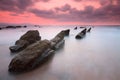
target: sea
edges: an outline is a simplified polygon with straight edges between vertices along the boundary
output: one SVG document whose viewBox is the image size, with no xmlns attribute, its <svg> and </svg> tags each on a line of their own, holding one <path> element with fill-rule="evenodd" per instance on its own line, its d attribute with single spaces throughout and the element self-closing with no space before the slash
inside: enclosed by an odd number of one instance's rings
<svg viewBox="0 0 120 80">
<path fill-rule="evenodd" d="M 91 32 L 88 32 L 84 38 L 80 39 L 75 39 L 75 36 L 82 30 L 83 30 L 80 25 L 53 25 L 55 26 L 49 25 L 42 25 L 38 27 L 33 26 L 29 26 L 26 28 L 8 29 L 4 29 L 0 30 L 0 80 L 120 80 L 120 26 L 111 26 L 107 25 L 101 26 L 96 26 L 92 27 Z M 9 47 L 15 44 L 16 39 L 17 40 L 24 34 L 29 30 L 38 30 L 43 41 L 45 39 L 50 40 L 56 36 L 61 30 L 65 30 L 66 29 L 70 29 L 70 35 L 64 38 L 65 42 L 64 46 L 57 50 L 56 50 L 54 55 L 49 61 L 33 70 L 23 73 L 17 74 L 13 74 L 8 71 L 8 66 L 10 62 L 17 54 L 17 53 L 14 54 L 10 52 Z M 77 26 L 77 30 L 73 29 Z M 87 27 L 87 28 L 92 26 L 85 26 Z"/>
</svg>

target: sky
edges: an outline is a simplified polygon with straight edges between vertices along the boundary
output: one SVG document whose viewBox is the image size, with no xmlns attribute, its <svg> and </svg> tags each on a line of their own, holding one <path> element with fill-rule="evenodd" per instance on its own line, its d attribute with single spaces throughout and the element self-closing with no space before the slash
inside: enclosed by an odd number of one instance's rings
<svg viewBox="0 0 120 80">
<path fill-rule="evenodd" d="M 35 24 L 50 25 L 60 25 L 58 24 L 65 25 L 77 24 L 84 25 L 120 25 L 120 0 L 0 0 L 0 23 L 14 23 L 18 24 L 25 23 Z"/>
</svg>

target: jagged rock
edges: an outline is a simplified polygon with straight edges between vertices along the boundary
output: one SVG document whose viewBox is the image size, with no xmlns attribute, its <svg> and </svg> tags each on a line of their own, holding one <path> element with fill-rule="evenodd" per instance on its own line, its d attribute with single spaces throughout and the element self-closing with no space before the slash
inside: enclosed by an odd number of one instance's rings
<svg viewBox="0 0 120 80">
<path fill-rule="evenodd" d="M 86 31 L 87 29 L 86 28 L 84 29 L 74 37 L 77 39 L 80 39 L 84 37 L 86 35 Z"/>
<path fill-rule="evenodd" d="M 65 36 L 69 35 L 70 30 L 68 28 L 67 30 L 63 30 L 54 37 L 51 41 L 52 50 L 53 49 L 58 49 L 63 43 L 64 45 L 65 40 L 64 39 Z"/>
<path fill-rule="evenodd" d="M 29 31 L 24 34 L 24 35 L 20 37 L 20 39 L 16 41 L 14 46 L 9 47 L 10 51 L 12 52 L 16 52 L 20 51 L 24 49 L 29 45 L 36 42 L 37 41 L 41 39 L 40 35 L 39 37 L 39 32 L 36 30 L 29 30 Z"/>
<path fill-rule="evenodd" d="M 44 61 L 48 59 L 53 53 L 54 55 L 54 50 L 51 50 L 51 45 L 50 41 L 46 40 L 42 40 L 44 41 L 39 41 L 29 46 L 25 49 L 23 51 L 19 52 L 19 54 L 15 56 L 12 60 L 9 65 L 9 71 L 12 72 L 21 72 L 25 71 L 30 70 L 38 66 L 39 64 L 44 63 Z"/>
</svg>

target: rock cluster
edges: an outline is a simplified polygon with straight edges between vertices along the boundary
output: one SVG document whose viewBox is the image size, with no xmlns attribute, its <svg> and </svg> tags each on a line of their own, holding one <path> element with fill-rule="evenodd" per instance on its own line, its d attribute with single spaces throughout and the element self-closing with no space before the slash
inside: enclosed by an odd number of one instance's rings
<svg viewBox="0 0 120 80">
<path fill-rule="evenodd" d="M 28 32 L 20 38 L 20 40 L 25 40 L 29 43 L 26 44 L 30 43 L 34 43 L 30 45 L 28 45 L 28 47 L 23 50 L 16 55 L 11 61 L 9 65 L 9 71 L 12 72 L 23 72 L 29 70 L 30 70 L 36 67 L 42 63 L 46 63 L 44 62 L 49 59 L 49 57 L 53 55 L 54 53 L 54 48 L 56 48 L 56 45 L 58 49 L 62 42 L 63 43 L 64 41 L 64 37 L 70 34 L 69 33 L 70 30 L 68 29 L 69 30 L 64 30 L 57 34 L 53 39 L 49 41 L 50 40 L 40 40 L 40 38 L 37 38 L 34 36 L 27 36 L 26 34 L 31 34 L 35 32 L 31 31 Z M 24 41 L 22 43 L 21 41 L 19 45 L 22 44 L 24 44 Z M 35 42 L 33 39 L 36 38 L 36 40 Z M 32 39 L 30 39 L 31 37 Z M 40 41 L 37 41 L 38 40 Z M 17 42 L 16 43 L 17 45 Z"/>
</svg>

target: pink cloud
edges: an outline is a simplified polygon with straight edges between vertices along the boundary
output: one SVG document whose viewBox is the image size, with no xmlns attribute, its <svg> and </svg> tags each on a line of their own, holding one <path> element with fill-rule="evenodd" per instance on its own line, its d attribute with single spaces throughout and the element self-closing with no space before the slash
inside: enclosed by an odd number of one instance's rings
<svg viewBox="0 0 120 80">
<path fill-rule="evenodd" d="M 70 23 L 90 23 L 88 24 L 97 23 L 110 23 L 119 24 L 120 22 L 120 18 L 119 20 L 120 14 L 120 1 L 118 0 L 71 0 L 71 2 L 69 2 L 65 1 L 66 4 L 63 3 L 63 6 L 62 4 L 63 0 L 60 4 L 61 4 L 61 6 L 57 6 L 57 5 L 59 2 L 59 0 L 56 4 L 54 3 L 53 3 L 52 7 L 47 9 L 47 7 L 50 7 L 50 5 L 49 6 L 45 5 L 43 6 L 46 6 L 46 9 L 40 5 L 40 6 L 36 8 L 35 6 L 36 6 L 35 4 L 39 2 L 40 4 L 52 4 L 52 1 L 56 1 L 54 0 L 19 0 L 8 0 L 10 1 L 5 0 L 1 0 L 0 5 L 0 12 L 3 16 L 1 17 L 6 19 L 0 19 L 0 22 L 5 22 L 5 20 L 9 22 L 10 20 L 10 18 L 14 18 L 13 20 L 15 21 L 12 21 L 18 23 L 21 19 L 22 20 L 21 22 L 39 23 L 43 23 L 47 24 L 52 22 L 59 23 L 65 23 L 63 24 Z M 76 8 L 76 4 L 78 4 L 78 5 Z M 47 23 L 43 22 L 46 21 Z M 94 3 L 94 4 L 92 3 L 93 1 Z M 99 5 L 99 6 L 96 5 L 100 4 Z"/>
</svg>

